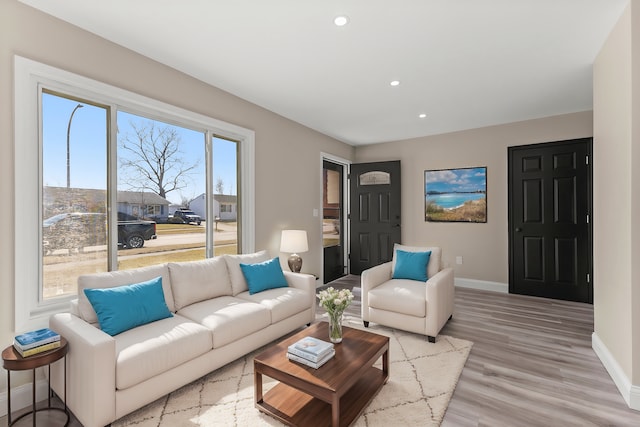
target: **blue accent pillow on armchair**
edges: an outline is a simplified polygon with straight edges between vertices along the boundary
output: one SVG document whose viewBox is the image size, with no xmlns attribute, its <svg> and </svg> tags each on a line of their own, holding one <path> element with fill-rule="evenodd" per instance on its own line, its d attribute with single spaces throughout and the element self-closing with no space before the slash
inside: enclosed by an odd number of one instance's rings
<svg viewBox="0 0 640 427">
<path fill-rule="evenodd" d="M 247 283 L 250 295 L 270 289 L 273 289 L 283 287 L 289 287 L 280 265 L 279 258 L 273 258 L 275 259 L 253 264 L 244 264 L 240 263 L 240 267 Z"/>
<path fill-rule="evenodd" d="M 396 250 L 396 261 L 392 279 L 406 279 L 415 280 L 423 282 L 427 282 L 427 266 L 431 255 L 431 251 L 423 252 L 409 252 L 400 250 Z"/>
</svg>

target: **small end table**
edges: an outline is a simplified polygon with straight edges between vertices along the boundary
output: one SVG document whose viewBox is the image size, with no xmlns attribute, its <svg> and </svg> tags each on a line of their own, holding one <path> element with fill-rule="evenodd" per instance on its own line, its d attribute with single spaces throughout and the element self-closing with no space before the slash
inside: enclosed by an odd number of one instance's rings
<svg viewBox="0 0 640 427">
<path fill-rule="evenodd" d="M 33 426 L 36 427 L 36 413 L 40 411 L 62 411 L 66 416 L 66 420 L 63 426 L 68 426 L 70 418 L 68 409 L 66 403 L 66 357 L 68 350 L 67 340 L 61 336 L 61 344 L 58 348 L 38 354 L 24 358 L 18 353 L 12 345 L 2 351 L 3 368 L 7 370 L 7 400 L 8 426 L 10 427 L 23 418 L 32 414 Z M 32 410 L 20 416 L 12 421 L 11 406 L 11 386 L 10 381 L 11 371 L 21 371 L 24 370 L 33 370 L 32 401 Z M 64 405 L 64 409 L 51 406 L 51 364 L 64 358 L 64 394 L 63 399 Z M 36 409 L 36 368 L 48 366 L 48 406 L 44 408 Z"/>
</svg>

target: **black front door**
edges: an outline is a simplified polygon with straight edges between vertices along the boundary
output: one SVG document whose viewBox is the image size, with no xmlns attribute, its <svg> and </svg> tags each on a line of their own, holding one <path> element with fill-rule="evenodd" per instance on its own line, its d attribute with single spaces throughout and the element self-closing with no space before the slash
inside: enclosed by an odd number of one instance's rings
<svg viewBox="0 0 640 427">
<path fill-rule="evenodd" d="M 591 207 L 591 176 L 590 159 L 592 140 L 588 138 L 509 148 L 509 240 L 510 268 L 509 291 L 513 293 L 592 303 L 593 299 L 593 289 L 591 281 L 592 252 L 590 215 Z"/>
<path fill-rule="evenodd" d="M 350 246 L 350 273 L 356 275 L 369 268 L 391 260 L 392 256 L 394 243 L 400 243 L 401 235 L 401 176 L 400 161 L 352 164 L 350 171 L 350 217 L 351 221 Z"/>
</svg>

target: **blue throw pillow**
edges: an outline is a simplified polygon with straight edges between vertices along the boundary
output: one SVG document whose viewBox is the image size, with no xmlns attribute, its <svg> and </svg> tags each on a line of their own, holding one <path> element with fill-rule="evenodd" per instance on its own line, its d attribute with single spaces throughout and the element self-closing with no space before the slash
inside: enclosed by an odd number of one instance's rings
<svg viewBox="0 0 640 427">
<path fill-rule="evenodd" d="M 244 264 L 240 263 L 240 267 L 247 283 L 250 294 L 258 293 L 266 290 L 288 286 L 287 282 L 279 262 L 279 258 L 273 258 L 275 259 L 253 264 Z"/>
<path fill-rule="evenodd" d="M 162 287 L 162 278 L 158 277 L 145 282 L 111 288 L 89 289 L 84 289 L 85 294 L 95 310 L 101 329 L 112 336 L 141 325 L 173 316 L 166 304 Z"/>
<path fill-rule="evenodd" d="M 396 261 L 393 276 L 394 279 L 407 279 L 425 282 L 427 281 L 427 266 L 431 255 L 431 251 L 423 252 L 409 252 L 400 250 L 396 250 Z"/>
</svg>

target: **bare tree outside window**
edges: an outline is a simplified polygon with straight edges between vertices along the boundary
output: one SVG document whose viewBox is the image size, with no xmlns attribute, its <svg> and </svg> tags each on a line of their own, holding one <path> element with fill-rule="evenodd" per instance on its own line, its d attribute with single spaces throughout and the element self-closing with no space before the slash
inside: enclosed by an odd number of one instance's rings
<svg viewBox="0 0 640 427">
<path fill-rule="evenodd" d="M 161 197 L 166 198 L 169 193 L 187 188 L 191 183 L 191 176 L 199 166 L 199 161 L 187 161 L 182 150 L 180 135 L 174 127 L 160 124 L 154 121 L 148 120 L 144 121 L 130 121 L 130 127 L 134 134 L 125 134 L 119 141 L 119 148 L 125 152 L 119 156 L 121 178 L 121 182 L 127 182 L 134 187 L 145 187 L 151 189 Z"/>
<path fill-rule="evenodd" d="M 181 198 L 180 206 L 187 208 L 189 208 L 190 202 L 192 201 L 193 197 L 182 195 Z"/>
<path fill-rule="evenodd" d="M 217 194 L 224 194 L 224 181 L 221 177 L 217 177 L 215 188 L 216 195 Z"/>
</svg>

